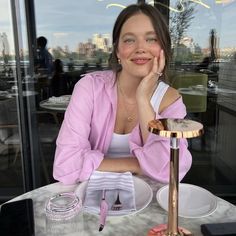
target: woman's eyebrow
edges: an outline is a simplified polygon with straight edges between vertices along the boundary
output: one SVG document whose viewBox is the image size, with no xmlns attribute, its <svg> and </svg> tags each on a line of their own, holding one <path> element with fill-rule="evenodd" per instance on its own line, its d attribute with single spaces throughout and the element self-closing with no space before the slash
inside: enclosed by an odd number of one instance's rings
<svg viewBox="0 0 236 236">
<path fill-rule="evenodd" d="M 156 35 L 156 32 L 154 31 L 150 31 L 146 32 L 147 35 L 154 34 L 152 35 Z"/>
<path fill-rule="evenodd" d="M 131 32 L 127 32 L 125 33 L 120 37 L 123 38 L 127 36 L 135 36 L 135 33 Z M 157 35 L 155 31 L 148 31 L 144 33 L 146 34 L 144 35 L 155 35 L 156 36 Z"/>
<path fill-rule="evenodd" d="M 131 32 L 126 32 L 126 33 L 122 35 L 122 37 L 129 36 L 134 36 L 135 34 Z"/>
</svg>

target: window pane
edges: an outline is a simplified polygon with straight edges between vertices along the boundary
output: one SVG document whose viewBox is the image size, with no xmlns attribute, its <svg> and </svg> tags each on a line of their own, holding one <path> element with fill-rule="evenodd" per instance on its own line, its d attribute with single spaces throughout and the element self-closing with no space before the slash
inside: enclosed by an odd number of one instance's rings
<svg viewBox="0 0 236 236">
<path fill-rule="evenodd" d="M 233 133 L 236 129 L 236 69 L 235 56 L 236 46 L 234 38 L 236 37 L 236 22 L 232 20 L 236 10 L 236 1 L 185 1 L 182 5 L 177 1 L 171 1 L 170 6 L 170 29 L 172 38 L 173 60 L 170 66 L 170 82 L 172 86 L 178 89 L 186 105 L 189 118 L 197 120 L 204 124 L 205 134 L 201 137 L 189 140 L 189 146 L 193 156 L 193 166 L 184 181 L 203 186 L 211 190 L 215 193 L 227 197 L 236 195 L 236 166 L 234 138 Z"/>
<path fill-rule="evenodd" d="M 47 41 L 45 50 L 37 48 L 37 53 L 35 63 L 35 75 L 38 81 L 38 91 L 39 95 L 38 106 L 40 113 L 45 112 L 50 113 L 54 119 L 53 124 L 56 127 L 51 132 L 47 132 L 48 119 L 41 114 L 39 125 L 43 126 L 45 133 L 45 137 L 50 134 L 52 142 L 47 145 L 43 145 L 42 154 L 45 160 L 50 180 L 53 181 L 52 174 L 52 166 L 54 157 L 55 145 L 55 140 L 64 117 L 64 113 L 68 103 L 61 105 L 59 100 L 58 104 L 55 97 L 66 95 L 62 98 L 68 101 L 76 83 L 86 72 L 106 69 L 108 64 L 108 58 L 110 54 L 112 45 L 111 40 L 112 28 L 117 16 L 124 7 L 137 1 L 118 1 L 112 4 L 112 1 L 101 1 L 91 0 L 81 1 L 73 0 L 69 1 L 63 0 L 35 0 L 35 7 L 36 29 L 37 38 L 44 37 Z M 49 73 L 48 69 L 49 59 L 46 64 L 41 58 L 48 54 L 52 55 L 53 65 L 53 72 Z M 63 81 L 63 85 L 56 83 L 58 80 Z M 49 102 L 57 102 L 56 106 Z M 50 125 L 51 130 L 53 125 Z"/>
<path fill-rule="evenodd" d="M 108 1 L 99 1 L 95 0 L 81 1 L 70 1 L 70 5 L 66 0 L 57 1 L 37 0 L 35 2 L 37 30 L 37 36 L 44 35 L 48 40 L 48 48 L 55 59 L 61 59 L 63 62 L 65 71 L 74 70 L 79 71 L 84 67 L 82 73 L 88 70 L 93 70 L 98 68 L 107 66 L 107 62 L 111 48 L 111 40 L 112 28 L 115 20 L 122 8 L 137 1 L 132 0 L 126 1 Z M 71 67 L 73 62 L 74 68 Z"/>
<path fill-rule="evenodd" d="M 0 10 L 0 163 L 0 185 L 1 199 L 5 200 L 17 194 L 23 193 L 23 183 L 21 159 L 22 158 L 21 153 L 20 130 L 18 100 L 18 87 L 16 73 L 16 67 L 15 54 L 14 39 L 11 6 L 9 1 L 5 0 L 0 0 L 1 9 Z"/>
</svg>

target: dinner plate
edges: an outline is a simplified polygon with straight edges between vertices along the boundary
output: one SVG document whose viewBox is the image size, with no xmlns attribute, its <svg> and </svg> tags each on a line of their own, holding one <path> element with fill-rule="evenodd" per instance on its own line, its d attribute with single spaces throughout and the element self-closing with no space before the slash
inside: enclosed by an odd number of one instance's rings
<svg viewBox="0 0 236 236">
<path fill-rule="evenodd" d="M 217 206 L 217 198 L 211 193 L 205 189 L 201 188 L 201 187 L 189 184 L 180 183 L 179 186 L 179 215 L 180 217 L 189 218 L 196 218 L 208 216 L 214 212 L 216 210 Z M 158 190 L 156 195 L 157 201 L 162 208 L 167 211 L 168 211 L 168 198 L 169 186 L 167 185 Z"/>
<path fill-rule="evenodd" d="M 179 88 L 178 90 L 181 92 L 188 92 L 193 90 L 190 88 Z"/>
<path fill-rule="evenodd" d="M 47 100 L 47 102 L 46 100 L 44 104 L 51 105 L 68 105 L 69 103 L 69 101 L 65 100 L 51 101 Z"/>
<path fill-rule="evenodd" d="M 133 176 L 134 187 L 135 195 L 136 211 L 132 211 L 124 213 L 124 212 L 119 213 L 117 210 L 115 216 L 114 214 L 108 215 L 113 217 L 118 216 L 132 215 L 137 213 L 141 211 L 147 207 L 150 203 L 152 200 L 153 196 L 153 192 L 150 186 L 143 180 L 137 177 Z M 85 181 L 80 184 L 75 191 L 75 193 L 81 200 L 82 198 L 82 203 L 83 205 L 88 181 Z M 88 209 L 84 209 L 84 211 L 85 211 L 92 214 L 96 214 L 96 213 L 88 211 L 90 210 Z"/>
<path fill-rule="evenodd" d="M 69 100 L 71 97 L 71 95 L 63 95 L 59 96 L 65 98 Z"/>
<path fill-rule="evenodd" d="M 60 102 L 54 103 L 46 101 L 47 102 L 42 103 L 41 105 L 47 106 L 50 107 L 63 107 L 68 104 L 64 102 Z"/>
</svg>

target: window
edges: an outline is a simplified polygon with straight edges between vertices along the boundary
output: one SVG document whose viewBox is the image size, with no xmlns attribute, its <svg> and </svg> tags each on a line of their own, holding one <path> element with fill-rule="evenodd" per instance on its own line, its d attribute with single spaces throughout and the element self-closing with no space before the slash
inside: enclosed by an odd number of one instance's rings
<svg viewBox="0 0 236 236">
<path fill-rule="evenodd" d="M 190 183 L 203 186 L 217 194 L 223 196 L 235 196 L 236 174 L 236 167 L 234 137 L 234 132 L 236 129 L 236 82 L 235 78 L 236 68 L 235 54 L 236 50 L 235 38 L 236 34 L 235 28 L 236 24 L 232 19 L 236 9 L 236 1 L 219 1 L 184 1 L 181 5 L 181 1 L 171 1 L 169 6 L 170 12 L 170 19 L 169 23 L 172 40 L 173 60 L 170 66 L 170 81 L 173 86 L 178 89 L 186 105 L 188 113 L 188 118 L 195 119 L 204 124 L 205 136 L 189 140 L 189 146 L 193 156 L 193 165 L 190 171 L 184 180 Z"/>
</svg>

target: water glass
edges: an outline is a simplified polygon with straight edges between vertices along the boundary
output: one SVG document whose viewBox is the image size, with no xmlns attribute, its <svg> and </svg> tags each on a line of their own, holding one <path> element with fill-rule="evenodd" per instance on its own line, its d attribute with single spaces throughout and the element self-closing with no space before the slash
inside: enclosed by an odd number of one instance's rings
<svg viewBox="0 0 236 236">
<path fill-rule="evenodd" d="M 53 235 L 57 236 L 62 235 L 66 235 L 70 236 L 75 235 L 82 235 L 83 229 L 83 222 L 82 203 L 80 199 L 72 192 L 63 192 L 65 193 L 60 193 L 52 197 L 47 201 L 45 210 L 46 214 L 46 227 L 47 235 Z"/>
</svg>

